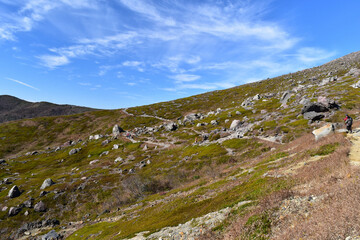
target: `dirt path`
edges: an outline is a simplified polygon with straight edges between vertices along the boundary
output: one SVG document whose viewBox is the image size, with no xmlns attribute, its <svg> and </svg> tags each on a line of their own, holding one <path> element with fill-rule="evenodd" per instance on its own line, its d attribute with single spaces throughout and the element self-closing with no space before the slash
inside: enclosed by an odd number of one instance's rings
<svg viewBox="0 0 360 240">
<path fill-rule="evenodd" d="M 360 129 L 357 129 L 353 131 L 356 133 L 351 134 L 349 137 L 353 145 L 351 147 L 349 156 L 350 160 L 350 163 L 355 166 L 360 166 Z"/>
</svg>

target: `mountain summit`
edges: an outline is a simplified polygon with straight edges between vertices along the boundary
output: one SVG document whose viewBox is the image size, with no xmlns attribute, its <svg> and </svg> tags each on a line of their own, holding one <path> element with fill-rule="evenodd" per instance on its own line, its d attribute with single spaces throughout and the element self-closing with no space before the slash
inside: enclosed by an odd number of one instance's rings
<svg viewBox="0 0 360 240">
<path fill-rule="evenodd" d="M 39 117 L 46 116 L 53 116 L 68 115 L 86 112 L 89 111 L 93 111 L 97 109 L 95 109 L 70 105 L 60 105 L 47 102 L 30 102 L 17 98 L 13 96 L 5 95 L 0 95 L 0 123 L 10 121 L 22 119 Z"/>
</svg>

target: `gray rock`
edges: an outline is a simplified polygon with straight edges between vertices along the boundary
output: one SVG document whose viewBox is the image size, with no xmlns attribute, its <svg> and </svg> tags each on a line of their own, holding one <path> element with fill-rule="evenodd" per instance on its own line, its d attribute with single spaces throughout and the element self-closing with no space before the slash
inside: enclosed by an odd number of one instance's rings
<svg viewBox="0 0 360 240">
<path fill-rule="evenodd" d="M 118 150 L 119 146 L 118 144 L 114 144 L 112 149 L 116 150 L 117 148 Z"/>
<path fill-rule="evenodd" d="M 20 196 L 21 193 L 19 189 L 15 184 L 10 190 L 8 194 L 8 197 L 13 198 Z"/>
<path fill-rule="evenodd" d="M 358 82 L 352 85 L 350 85 L 354 88 L 360 88 L 360 81 L 358 81 Z"/>
<path fill-rule="evenodd" d="M 243 122 L 239 120 L 233 120 L 230 127 L 230 130 L 235 130 L 242 125 Z"/>
<path fill-rule="evenodd" d="M 107 144 L 111 141 L 107 139 L 105 140 L 100 144 L 103 146 L 107 145 Z"/>
<path fill-rule="evenodd" d="M 117 136 L 121 133 L 125 131 L 124 130 L 116 124 L 116 126 L 115 124 L 112 130 L 112 134 L 113 136 Z"/>
<path fill-rule="evenodd" d="M 322 113 L 317 113 L 319 112 L 310 111 L 312 112 L 305 112 L 303 115 L 304 119 L 308 119 L 312 121 L 320 120 L 325 117 Z"/>
<path fill-rule="evenodd" d="M 96 140 L 97 140 L 103 137 L 103 135 L 99 134 L 95 134 L 97 135 L 94 135 L 93 139 Z"/>
<path fill-rule="evenodd" d="M 48 178 L 44 180 L 40 188 L 40 189 L 44 189 L 56 183 L 50 178 Z"/>
<path fill-rule="evenodd" d="M 41 191 L 39 195 L 39 197 L 42 197 L 49 193 L 48 191 Z"/>
<path fill-rule="evenodd" d="M 46 206 L 44 202 L 41 201 L 39 202 L 36 204 L 35 203 L 34 210 L 37 212 L 45 212 L 47 210 Z"/>
<path fill-rule="evenodd" d="M 236 111 L 236 115 L 241 115 L 241 112 L 240 111 Z"/>
<path fill-rule="evenodd" d="M 319 103 L 310 103 L 306 105 L 305 105 L 301 112 L 303 114 L 309 112 L 317 112 L 317 113 L 321 112 L 325 112 L 329 111 L 329 109 L 323 105 Z"/>
<path fill-rule="evenodd" d="M 285 91 L 281 97 L 280 99 L 280 103 L 284 105 L 285 105 L 290 98 L 291 96 L 291 92 L 289 91 Z"/>
<path fill-rule="evenodd" d="M 0 164 L 3 164 L 7 162 L 3 159 L 0 159 Z"/>
<path fill-rule="evenodd" d="M 8 216 L 14 216 L 18 214 L 21 210 L 21 208 L 19 207 L 10 207 L 8 214 Z"/>
<path fill-rule="evenodd" d="M 27 211 L 29 210 L 25 211 L 24 216 L 28 216 L 29 215 L 29 211 Z"/>
<path fill-rule="evenodd" d="M 100 161 L 97 159 L 95 160 L 93 160 L 88 163 L 91 165 L 92 165 Z"/>
<path fill-rule="evenodd" d="M 116 163 L 124 161 L 123 160 L 123 158 L 119 157 L 117 157 L 114 162 Z"/>
<path fill-rule="evenodd" d="M 206 125 L 203 123 L 197 123 L 196 127 L 200 127 Z"/>
<path fill-rule="evenodd" d="M 176 123 L 172 122 L 166 125 L 165 126 L 165 130 L 170 131 L 175 131 L 178 127 Z"/>
<path fill-rule="evenodd" d="M 215 120 L 213 120 L 209 123 L 212 125 L 218 125 L 218 122 Z"/>
<path fill-rule="evenodd" d="M 101 157 L 105 155 L 108 155 L 109 153 L 109 151 L 105 151 L 101 153 L 100 156 Z"/>
<path fill-rule="evenodd" d="M 261 99 L 261 95 L 260 94 L 256 94 L 253 98 L 253 100 L 260 100 Z"/>
<path fill-rule="evenodd" d="M 46 234 L 41 236 L 41 240 L 58 240 L 62 239 L 62 236 L 58 234 L 55 230 L 52 230 Z"/>
<path fill-rule="evenodd" d="M 31 199 L 25 201 L 23 204 L 24 206 L 28 208 L 32 208 L 33 207 L 33 203 L 34 199 L 33 198 L 29 198 Z"/>
<path fill-rule="evenodd" d="M 77 153 L 82 149 L 80 148 L 74 148 L 76 149 L 72 149 L 69 151 L 69 155 L 72 155 Z"/>
<path fill-rule="evenodd" d="M 193 113 L 186 115 L 184 118 L 184 123 L 187 122 L 192 122 L 196 120 L 201 118 L 202 115 L 198 113 Z"/>
</svg>

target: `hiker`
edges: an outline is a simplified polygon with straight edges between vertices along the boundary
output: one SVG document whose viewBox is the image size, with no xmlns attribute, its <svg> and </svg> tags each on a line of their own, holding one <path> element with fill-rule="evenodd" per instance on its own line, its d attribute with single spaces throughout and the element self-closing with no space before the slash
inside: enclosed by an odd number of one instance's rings
<svg viewBox="0 0 360 240">
<path fill-rule="evenodd" d="M 353 133 L 352 132 L 352 126 L 353 120 L 347 113 L 344 120 L 344 121 L 346 125 L 347 132 Z"/>
</svg>

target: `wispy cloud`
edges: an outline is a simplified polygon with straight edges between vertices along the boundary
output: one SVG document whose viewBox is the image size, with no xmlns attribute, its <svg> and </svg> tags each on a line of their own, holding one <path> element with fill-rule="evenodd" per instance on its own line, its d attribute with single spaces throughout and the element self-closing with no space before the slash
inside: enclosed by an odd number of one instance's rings
<svg viewBox="0 0 360 240">
<path fill-rule="evenodd" d="M 51 69 L 53 69 L 60 66 L 68 64 L 70 62 L 68 58 L 65 56 L 46 55 L 41 55 L 43 56 L 38 56 L 38 57 L 41 61 L 41 63 L 42 65 L 47 67 Z"/>
<path fill-rule="evenodd" d="M 198 75 L 188 74 L 177 74 L 179 75 L 170 76 L 170 78 L 176 80 L 177 83 L 187 82 L 191 82 L 197 80 L 201 78 L 202 77 Z"/>
<path fill-rule="evenodd" d="M 20 84 L 33 89 L 39 91 L 41 90 L 28 84 L 18 80 L 11 78 L 7 77 L 6 79 Z"/>
</svg>

